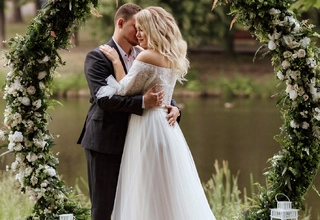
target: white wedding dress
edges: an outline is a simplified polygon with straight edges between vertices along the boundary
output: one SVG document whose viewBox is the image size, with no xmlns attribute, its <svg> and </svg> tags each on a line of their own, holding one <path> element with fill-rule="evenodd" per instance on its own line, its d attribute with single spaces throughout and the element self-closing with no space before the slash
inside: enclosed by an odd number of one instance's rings
<svg viewBox="0 0 320 220">
<path fill-rule="evenodd" d="M 121 165 L 115 202 L 112 218 L 114 220 L 216 220 L 209 206 L 191 154 L 183 134 L 177 122 L 174 126 L 170 126 L 166 118 L 167 110 L 164 106 L 159 108 L 145 109 L 142 116 L 132 114 L 129 123 Z M 98 98 L 105 96 L 111 97 L 113 94 L 126 95 L 143 94 L 155 84 L 158 84 L 158 90 L 165 90 L 165 96 L 163 104 L 170 104 L 176 80 L 175 74 L 172 69 L 155 66 L 150 64 L 135 60 L 128 74 L 118 84 L 112 76 L 107 79 L 108 86 L 101 87 L 97 95 Z"/>
</svg>

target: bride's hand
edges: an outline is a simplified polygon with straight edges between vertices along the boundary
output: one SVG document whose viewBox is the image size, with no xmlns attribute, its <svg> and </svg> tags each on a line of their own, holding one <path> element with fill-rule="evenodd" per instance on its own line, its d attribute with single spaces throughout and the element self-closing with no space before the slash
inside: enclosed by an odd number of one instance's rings
<svg viewBox="0 0 320 220">
<path fill-rule="evenodd" d="M 108 45 L 101 45 L 100 47 L 99 45 L 99 50 L 113 63 L 120 61 L 119 55 L 116 50 Z"/>
</svg>

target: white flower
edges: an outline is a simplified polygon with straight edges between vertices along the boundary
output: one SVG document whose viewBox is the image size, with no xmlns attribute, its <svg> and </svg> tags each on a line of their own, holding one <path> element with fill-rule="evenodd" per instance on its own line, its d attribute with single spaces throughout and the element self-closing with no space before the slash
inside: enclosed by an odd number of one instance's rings
<svg viewBox="0 0 320 220">
<path fill-rule="evenodd" d="M 32 185 L 34 186 L 35 185 L 38 183 L 38 178 L 34 176 L 32 176 L 30 180 Z"/>
<path fill-rule="evenodd" d="M 56 173 L 55 169 L 49 166 L 46 166 L 46 170 L 45 171 L 48 175 L 52 177 L 56 175 Z"/>
<path fill-rule="evenodd" d="M 45 84 L 41 81 L 39 83 L 39 88 L 42 90 L 46 88 Z"/>
<path fill-rule="evenodd" d="M 291 121 L 290 122 L 290 127 L 295 128 L 299 128 L 299 125 L 293 120 Z"/>
<path fill-rule="evenodd" d="M 27 156 L 26 155 L 26 159 L 30 162 L 33 162 L 37 160 L 38 158 L 36 154 L 32 152 L 29 152 Z"/>
<path fill-rule="evenodd" d="M 17 151 L 21 151 L 23 149 L 23 145 L 20 143 L 16 143 L 14 147 L 14 150 Z"/>
<path fill-rule="evenodd" d="M 14 134 L 9 134 L 8 140 L 11 142 L 21 142 L 23 141 L 23 137 L 22 132 L 16 131 L 15 130 Z"/>
<path fill-rule="evenodd" d="M 290 51 L 285 51 L 283 54 L 283 55 L 285 59 L 290 58 L 291 58 L 292 54 L 292 52 Z"/>
<path fill-rule="evenodd" d="M 14 113 L 12 116 L 12 118 L 15 122 L 16 124 L 20 124 L 22 122 L 22 118 L 21 114 L 17 113 Z"/>
<path fill-rule="evenodd" d="M 6 139 L 5 133 L 6 134 L 3 130 L 2 130 L 0 130 L 0 139 L 1 141 L 5 141 Z"/>
<path fill-rule="evenodd" d="M 19 181 L 22 186 L 24 186 L 23 180 L 24 176 L 23 173 L 19 172 L 21 173 L 16 174 L 16 175 L 15 179 Z"/>
<path fill-rule="evenodd" d="M 16 170 L 18 166 L 18 162 L 16 161 L 15 161 L 11 164 L 11 168 L 13 171 L 17 171 Z"/>
<path fill-rule="evenodd" d="M 319 115 L 315 115 L 315 119 L 319 121 L 320 121 L 320 115 L 318 114 Z"/>
<path fill-rule="evenodd" d="M 9 151 L 13 151 L 14 149 L 15 143 L 13 142 L 9 142 L 8 145 L 8 149 Z"/>
<path fill-rule="evenodd" d="M 284 36 L 283 37 L 283 38 L 285 45 L 292 49 L 293 49 L 299 46 L 300 45 L 299 43 L 294 41 L 293 38 L 294 37 L 290 35 L 286 35 Z"/>
<path fill-rule="evenodd" d="M 28 106 L 30 105 L 30 99 L 27 97 L 22 97 L 21 102 L 23 105 Z"/>
<path fill-rule="evenodd" d="M 292 79 L 297 80 L 299 77 L 300 79 L 300 71 L 296 71 L 288 70 L 287 72 Z"/>
<path fill-rule="evenodd" d="M 278 71 L 277 74 L 278 79 L 282 81 L 282 79 L 283 81 L 285 77 L 284 76 L 282 72 L 283 71 Z"/>
<path fill-rule="evenodd" d="M 47 187 L 48 183 L 47 179 L 46 181 L 45 179 L 41 184 L 42 189 L 43 188 Z"/>
<path fill-rule="evenodd" d="M 292 30 L 293 33 L 296 33 L 300 31 L 301 27 L 298 21 L 292 16 L 286 16 L 284 19 L 285 22 L 289 22 L 290 27 L 291 25 L 295 25 L 294 26 Z"/>
<path fill-rule="evenodd" d="M 275 50 L 277 47 L 276 43 L 274 41 L 270 40 L 268 44 L 268 49 L 271 50 Z"/>
<path fill-rule="evenodd" d="M 35 101 L 31 104 L 36 107 L 35 108 L 35 109 L 39 109 L 40 108 L 42 103 L 41 99 L 39 99 Z"/>
<path fill-rule="evenodd" d="M 308 111 L 303 111 L 301 113 L 300 111 L 300 115 L 304 118 L 307 118 L 308 114 Z"/>
<path fill-rule="evenodd" d="M 44 71 L 40 72 L 38 74 L 38 79 L 40 80 L 44 78 L 46 78 L 44 77 L 48 74 Z"/>
<path fill-rule="evenodd" d="M 307 58 L 307 64 L 309 67 L 313 69 L 316 68 L 317 64 L 315 59 L 313 58 Z"/>
<path fill-rule="evenodd" d="M 40 59 L 36 61 L 38 61 L 38 63 L 45 63 L 49 61 L 49 57 L 47 56 L 45 56 L 41 61 Z"/>
<path fill-rule="evenodd" d="M 291 65 L 289 61 L 285 60 L 282 62 L 282 67 L 285 69 L 289 68 Z"/>
<path fill-rule="evenodd" d="M 42 149 L 44 149 L 45 145 L 46 147 L 46 142 L 42 140 L 36 139 L 34 137 L 33 141 L 35 145 L 36 146 Z"/>
<path fill-rule="evenodd" d="M 268 44 L 268 48 L 271 50 L 275 50 L 277 48 L 278 44 L 276 40 L 278 40 L 280 37 L 281 35 L 282 34 L 275 31 L 272 35 L 268 34 L 268 37 L 270 40 Z"/>
<path fill-rule="evenodd" d="M 299 49 L 297 53 L 297 57 L 300 58 L 302 58 L 306 56 L 306 51 L 303 49 Z"/>
<path fill-rule="evenodd" d="M 288 83 L 285 91 L 289 94 L 290 99 L 294 100 L 296 99 L 298 95 L 297 92 L 292 85 L 289 84 Z"/>
<path fill-rule="evenodd" d="M 30 95 L 32 95 L 36 93 L 36 88 L 33 86 L 29 86 L 27 89 L 27 93 Z"/>
<path fill-rule="evenodd" d="M 309 127 L 309 123 L 308 123 L 304 121 L 302 125 L 303 130 L 304 129 L 308 129 Z"/>
<path fill-rule="evenodd" d="M 25 177 L 26 177 L 30 176 L 33 170 L 33 168 L 29 166 L 29 167 L 26 168 L 24 172 Z"/>
<path fill-rule="evenodd" d="M 304 38 L 300 40 L 301 47 L 306 48 L 310 45 L 311 39 L 307 37 L 304 37 Z"/>
<path fill-rule="evenodd" d="M 281 13 L 281 11 L 277 9 L 273 8 L 269 10 L 269 13 L 272 15 L 277 15 Z"/>
</svg>

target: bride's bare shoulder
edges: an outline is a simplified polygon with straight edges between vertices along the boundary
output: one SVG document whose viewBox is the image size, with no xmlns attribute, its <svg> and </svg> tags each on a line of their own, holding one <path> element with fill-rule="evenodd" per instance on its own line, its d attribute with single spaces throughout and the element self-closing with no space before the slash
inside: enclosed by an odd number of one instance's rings
<svg viewBox="0 0 320 220">
<path fill-rule="evenodd" d="M 164 56 L 157 52 L 152 50 L 145 50 L 141 52 L 140 52 L 137 57 L 136 59 L 142 62 L 148 63 L 157 66 L 162 67 L 169 68 L 169 64 Z"/>
</svg>

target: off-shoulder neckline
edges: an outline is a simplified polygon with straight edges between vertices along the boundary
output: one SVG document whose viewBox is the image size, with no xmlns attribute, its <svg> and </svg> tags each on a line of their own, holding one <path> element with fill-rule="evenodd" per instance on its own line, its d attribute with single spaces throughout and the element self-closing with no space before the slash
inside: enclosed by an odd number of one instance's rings
<svg viewBox="0 0 320 220">
<path fill-rule="evenodd" d="M 153 64 L 138 60 L 139 59 L 135 59 L 134 63 L 135 61 L 136 63 L 136 61 L 141 63 L 144 64 L 158 68 L 169 70 L 173 70 L 171 68 L 159 66 Z"/>
</svg>

